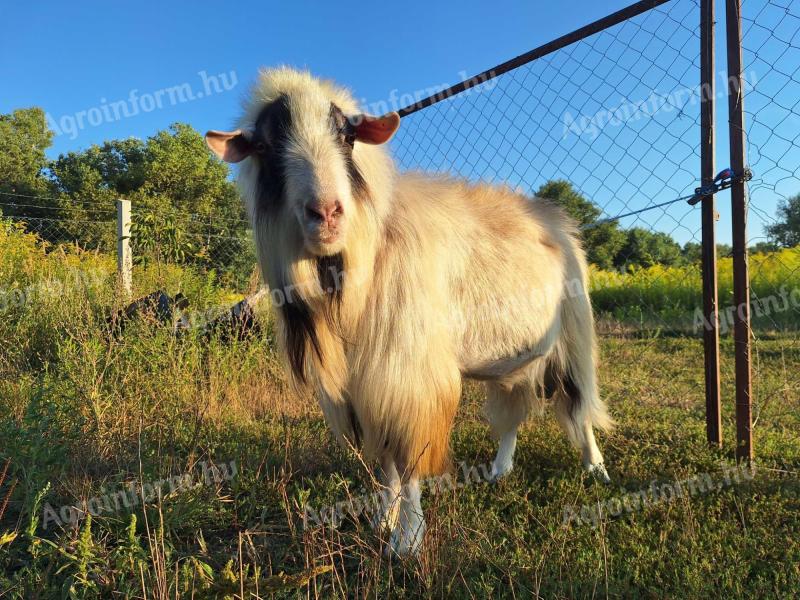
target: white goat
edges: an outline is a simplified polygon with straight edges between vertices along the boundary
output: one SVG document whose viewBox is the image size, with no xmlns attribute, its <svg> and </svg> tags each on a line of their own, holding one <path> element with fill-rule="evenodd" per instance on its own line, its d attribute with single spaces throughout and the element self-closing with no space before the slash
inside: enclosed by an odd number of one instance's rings
<svg viewBox="0 0 800 600">
<path fill-rule="evenodd" d="M 556 206 L 500 188 L 423 174 L 397 174 L 384 145 L 401 123 L 396 112 L 378 118 L 360 114 L 351 95 L 341 87 L 289 68 L 263 70 L 247 102 L 236 132 L 209 131 L 206 143 L 224 161 L 243 162 L 237 179 L 249 207 L 262 274 L 273 292 L 283 348 L 294 380 L 318 391 L 324 416 L 337 437 L 358 445 L 366 456 L 379 461 L 386 484 L 399 497 L 399 509 L 386 511 L 383 523 L 392 528 L 391 547 L 399 553 L 417 552 L 424 532 L 419 477 L 441 473 L 448 465 L 449 438 L 464 376 L 485 381 L 488 392 L 486 415 L 500 446 L 492 467 L 495 478 L 511 471 L 518 429 L 533 407 L 538 409 L 551 396 L 560 423 L 583 454 L 584 468 L 608 480 L 592 427 L 608 428 L 612 423 L 598 394 L 595 371 L 596 347 L 585 260 L 573 222 Z"/>
</svg>

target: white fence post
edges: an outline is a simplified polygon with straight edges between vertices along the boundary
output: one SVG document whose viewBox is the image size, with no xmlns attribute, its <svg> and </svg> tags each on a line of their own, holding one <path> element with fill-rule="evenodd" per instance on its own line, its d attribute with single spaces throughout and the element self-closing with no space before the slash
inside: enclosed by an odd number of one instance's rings
<svg viewBox="0 0 800 600">
<path fill-rule="evenodd" d="M 131 205 L 130 201 L 118 199 L 116 202 L 117 214 L 117 252 L 118 274 L 120 282 L 125 293 L 129 297 L 132 293 L 132 257 L 130 247 Z"/>
</svg>

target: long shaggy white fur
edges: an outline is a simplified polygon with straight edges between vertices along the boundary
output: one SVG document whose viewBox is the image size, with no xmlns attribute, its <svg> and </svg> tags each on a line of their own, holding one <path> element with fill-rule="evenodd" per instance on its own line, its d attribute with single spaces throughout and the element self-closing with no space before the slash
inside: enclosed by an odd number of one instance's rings
<svg viewBox="0 0 800 600">
<path fill-rule="evenodd" d="M 518 426 L 550 396 L 568 437 L 582 450 L 585 467 L 595 470 L 603 463 L 591 428 L 608 428 L 612 422 L 598 393 L 596 370 L 597 355 L 592 310 L 589 302 L 586 260 L 573 222 L 558 208 L 544 201 L 527 198 L 506 188 L 470 184 L 450 177 L 411 173 L 397 174 L 385 146 L 355 143 L 351 158 L 366 183 L 365 197 L 347 204 L 347 232 L 340 250 L 345 281 L 334 311 L 330 291 L 321 288 L 318 270 L 320 257 L 308 251 L 294 222 L 290 204 L 268 218 L 259 212 L 259 164 L 255 159 L 243 162 L 238 180 L 252 216 L 260 264 L 269 287 L 296 292 L 311 311 L 319 351 L 308 338 L 303 368 L 293 375 L 301 386 L 305 380 L 317 388 L 326 420 L 339 438 L 358 441 L 366 455 L 383 461 L 413 485 L 419 477 L 447 469 L 449 436 L 464 376 L 487 381 L 487 414 L 494 436 L 505 441 L 496 466 L 500 475 L 510 470 Z M 264 107 L 282 97 L 288 99 L 292 120 L 287 160 L 287 195 L 332 194 L 350 198 L 357 194 L 346 177 L 345 156 L 331 135 L 327 117 L 332 102 L 348 115 L 359 114 L 354 98 L 343 88 L 287 67 L 263 71 L 244 107 L 239 128 L 253 130 Z M 401 550 L 419 546 L 407 530 L 402 536 Z M 414 492 L 404 514 L 418 506 L 418 493 Z M 290 326 L 279 311 L 278 318 L 284 330 Z M 304 177 L 314 184 L 302 190 Z"/>
</svg>

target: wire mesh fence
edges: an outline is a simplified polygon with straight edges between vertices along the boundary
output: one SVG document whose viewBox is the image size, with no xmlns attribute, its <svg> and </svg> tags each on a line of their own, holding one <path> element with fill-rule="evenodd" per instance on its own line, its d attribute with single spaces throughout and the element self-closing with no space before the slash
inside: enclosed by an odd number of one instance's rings
<svg viewBox="0 0 800 600">
<path fill-rule="evenodd" d="M 23 225 L 27 231 L 37 234 L 43 241 L 52 244 L 70 243 L 104 252 L 112 252 L 116 242 L 115 232 L 116 216 L 113 203 L 104 204 L 96 203 L 81 205 L 57 196 L 37 195 L 0 191 L 0 213 L 5 218 Z"/>
<path fill-rule="evenodd" d="M 153 208 L 160 203 L 152 200 L 144 203 L 133 203 L 131 235 L 131 243 L 134 266 L 168 264 L 184 265 L 206 273 L 213 272 L 219 285 L 234 291 L 243 292 L 252 287 L 251 281 L 255 267 L 255 256 L 249 222 L 243 217 L 190 213 L 172 208 Z M 117 216 L 113 200 L 103 201 L 82 201 L 66 197 L 25 195 L 0 192 L 0 213 L 4 218 L 21 225 L 27 231 L 35 234 L 49 247 L 66 244 L 80 249 L 110 254 L 116 253 L 117 237 Z"/>
<path fill-rule="evenodd" d="M 244 217 L 189 213 L 173 210 L 161 210 L 133 205 L 132 214 L 132 250 L 135 263 L 143 264 L 149 261 L 178 263 L 191 265 L 204 271 L 214 271 L 221 285 L 236 291 L 244 291 L 249 285 L 256 263 L 254 248 L 249 222 Z"/>
<path fill-rule="evenodd" d="M 757 1 L 746 0 L 742 5 L 742 48 L 744 69 L 757 75 L 757 83 L 744 89 L 746 159 L 753 173 L 748 189 L 749 209 L 750 282 L 753 340 L 754 423 L 765 415 L 788 423 L 787 400 L 800 394 L 800 373 L 793 366 L 800 356 L 800 341 L 796 335 L 774 335 L 783 330 L 796 330 L 800 317 L 800 176 L 800 35 L 800 6 L 795 2 Z M 776 363 L 780 365 L 777 376 L 770 366 Z"/>
<path fill-rule="evenodd" d="M 699 185 L 699 127 L 700 119 L 699 4 L 692 0 L 679 0 L 657 7 L 405 117 L 395 141 L 395 154 L 403 168 L 450 172 L 467 178 L 506 184 L 524 193 L 557 200 L 579 219 L 589 259 L 594 266 L 593 300 L 599 314 L 636 328 L 693 328 L 696 308 L 702 306 L 699 262 L 700 210 L 678 199 L 692 194 Z M 603 221 L 627 213 L 639 213 L 617 220 Z"/>
<path fill-rule="evenodd" d="M 711 101 L 724 108 L 731 82 L 726 71 L 702 74 L 701 11 L 706 10 L 713 20 L 713 5 L 690 0 L 675 0 L 665 3 L 654 2 L 643 12 L 537 57 L 495 77 L 491 70 L 480 83 L 450 98 L 443 94 L 423 110 L 410 109 L 394 145 L 403 168 L 454 172 L 467 178 L 505 183 L 525 194 L 551 198 L 566 207 L 581 223 L 589 260 L 593 263 L 592 296 L 597 313 L 616 328 L 714 331 L 703 310 L 701 213 L 679 200 L 700 185 L 701 155 L 713 157 L 713 141 L 701 140 L 701 109 Z M 798 392 L 798 373 L 790 367 L 798 358 L 796 330 L 800 324 L 800 239 L 796 239 L 800 217 L 798 174 L 800 23 L 796 6 L 771 0 L 744 3 L 742 16 L 744 64 L 739 77 L 745 93 L 747 148 L 754 177 L 750 184 L 751 314 L 750 335 L 779 340 L 755 355 L 756 392 L 751 397 L 748 371 L 736 344 L 737 403 L 747 403 L 747 412 L 737 411 L 737 436 L 740 442 L 751 436 L 750 403 L 756 397 L 754 423 L 773 399 Z M 720 244 L 717 266 L 720 334 L 730 337 L 743 316 L 735 298 L 737 265 L 730 245 Z M 722 128 L 718 163 L 733 165 L 734 143 Z M 710 424 L 719 396 L 718 384 L 706 388 Z M 725 226 L 732 221 L 727 194 L 717 194 Z M 714 371 L 708 358 L 716 344 L 707 338 L 706 354 L 707 384 Z M 727 2 L 727 17 L 739 18 L 738 2 Z M 713 65 L 713 29 L 706 29 L 708 51 Z M 739 52 L 729 28 L 727 43 L 730 51 Z M 747 443 L 739 456 L 751 456 L 752 443 Z M 746 174 L 730 170 L 732 180 Z M 710 428 L 709 441 L 720 442 Z"/>
</svg>

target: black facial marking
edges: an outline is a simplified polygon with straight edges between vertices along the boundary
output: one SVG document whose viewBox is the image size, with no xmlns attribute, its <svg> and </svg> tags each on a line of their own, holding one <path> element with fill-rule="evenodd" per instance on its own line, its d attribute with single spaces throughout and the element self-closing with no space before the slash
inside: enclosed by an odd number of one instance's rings
<svg viewBox="0 0 800 600">
<path fill-rule="evenodd" d="M 367 186 L 365 180 L 353 158 L 353 150 L 356 139 L 354 126 L 347 118 L 338 106 L 331 102 L 330 115 L 330 125 L 342 148 L 351 185 L 354 196 L 358 198 L 367 198 Z"/>
<path fill-rule="evenodd" d="M 263 213 L 269 214 L 282 207 L 286 178 L 283 158 L 292 122 L 288 96 L 282 95 L 263 108 L 255 124 L 255 129 L 252 142 L 257 148 L 257 158 L 259 162 L 258 197 L 257 208 Z"/>
<path fill-rule="evenodd" d="M 351 154 L 346 156 L 346 164 L 353 194 L 357 198 L 367 198 L 367 188 L 366 181 L 355 163 Z"/>
<path fill-rule="evenodd" d="M 339 140 L 342 145 L 352 149 L 355 142 L 355 129 L 339 107 L 331 102 L 329 114 L 329 123 L 334 134 Z"/>
</svg>

